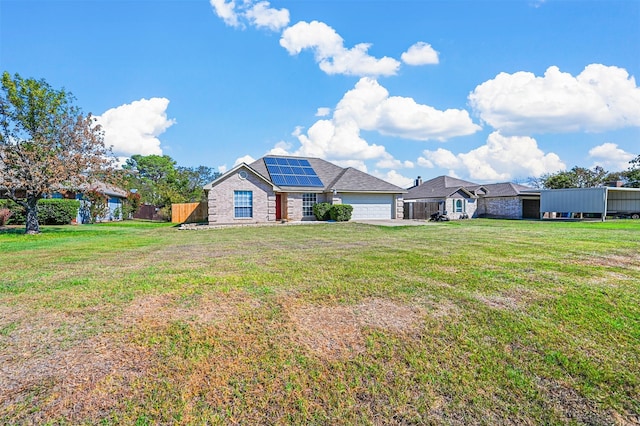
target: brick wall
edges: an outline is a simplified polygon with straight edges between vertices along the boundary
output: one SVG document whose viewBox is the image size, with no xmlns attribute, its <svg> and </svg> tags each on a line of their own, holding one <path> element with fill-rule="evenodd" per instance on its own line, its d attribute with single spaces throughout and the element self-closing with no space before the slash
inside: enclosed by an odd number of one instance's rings
<svg viewBox="0 0 640 426">
<path fill-rule="evenodd" d="M 208 220 L 210 224 L 231 223 L 250 223 L 275 221 L 275 194 L 271 185 L 255 175 L 250 170 L 240 169 L 246 171 L 248 175 L 246 179 L 242 179 L 237 172 L 228 176 L 222 181 L 217 183 L 208 193 Z M 252 191 L 253 195 L 253 217 L 249 218 L 235 218 L 234 211 L 234 192 L 235 190 Z"/>
<path fill-rule="evenodd" d="M 522 200 L 517 197 L 490 197 L 486 198 L 481 198 L 478 200 L 479 206 L 479 214 L 491 217 L 498 217 L 503 218 L 518 219 L 522 218 Z"/>
</svg>

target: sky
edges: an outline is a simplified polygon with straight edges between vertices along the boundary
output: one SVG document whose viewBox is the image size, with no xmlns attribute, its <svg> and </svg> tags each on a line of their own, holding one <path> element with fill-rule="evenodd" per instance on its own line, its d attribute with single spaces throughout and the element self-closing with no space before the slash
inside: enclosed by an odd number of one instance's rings
<svg viewBox="0 0 640 426">
<path fill-rule="evenodd" d="M 52 87 L 70 91 L 83 111 L 94 115 L 103 128 L 106 143 L 121 160 L 135 154 L 169 154 L 180 166 L 209 166 L 221 172 L 269 154 L 317 157 L 367 172 L 402 187 L 410 187 L 417 175 L 426 180 L 443 174 L 479 183 L 514 181 L 525 184 L 529 178 L 572 168 L 601 166 L 610 171 L 623 171 L 640 152 L 640 15 L 639 0 L 282 0 L 0 0 L 0 70 L 26 78 L 44 79 Z"/>
</svg>

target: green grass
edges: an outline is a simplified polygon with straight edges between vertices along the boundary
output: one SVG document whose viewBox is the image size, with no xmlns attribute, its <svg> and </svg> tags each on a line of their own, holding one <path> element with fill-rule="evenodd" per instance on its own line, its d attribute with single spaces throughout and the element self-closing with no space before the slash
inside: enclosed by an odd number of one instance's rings
<svg viewBox="0 0 640 426">
<path fill-rule="evenodd" d="M 0 230 L 0 360 L 5 378 L 0 380 L 0 423 L 103 424 L 384 424 L 388 423 L 447 424 L 611 424 L 637 421 L 640 415 L 640 221 L 583 222 L 543 222 L 470 220 L 415 227 L 388 228 L 350 223 L 292 226 L 249 227 L 185 232 L 169 225 L 139 222 L 44 228 L 42 235 L 28 236 L 16 229 Z"/>
</svg>

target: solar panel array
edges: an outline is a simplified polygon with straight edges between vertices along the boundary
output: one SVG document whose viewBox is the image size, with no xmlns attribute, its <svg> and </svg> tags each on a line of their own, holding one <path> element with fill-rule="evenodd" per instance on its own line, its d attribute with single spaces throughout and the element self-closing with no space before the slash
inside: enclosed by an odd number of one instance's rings
<svg viewBox="0 0 640 426">
<path fill-rule="evenodd" d="M 273 183 L 280 186 L 324 187 L 324 185 L 307 159 L 271 157 L 266 157 L 264 161 Z"/>
</svg>

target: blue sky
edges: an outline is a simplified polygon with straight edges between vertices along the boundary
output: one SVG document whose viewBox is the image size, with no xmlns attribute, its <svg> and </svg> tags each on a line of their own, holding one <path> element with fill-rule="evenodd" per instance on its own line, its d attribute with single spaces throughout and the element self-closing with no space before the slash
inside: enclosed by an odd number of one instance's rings
<svg viewBox="0 0 640 426">
<path fill-rule="evenodd" d="M 569 167 L 602 165 L 608 170 L 626 170 L 629 160 L 640 154 L 640 44 L 640 1 L 604 0 L 399 1 L 357 0 L 254 1 L 250 0 L 83 0 L 0 0 L 0 69 L 26 77 L 43 78 L 54 87 L 71 91 L 84 111 L 97 115 L 105 130 L 105 140 L 121 158 L 136 154 L 168 154 L 183 166 L 206 165 L 225 172 L 239 161 L 250 161 L 268 153 L 314 156 L 363 170 L 402 186 L 408 186 L 418 174 L 425 179 L 445 174 L 478 182 L 518 181 Z"/>
</svg>

